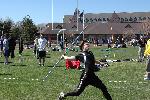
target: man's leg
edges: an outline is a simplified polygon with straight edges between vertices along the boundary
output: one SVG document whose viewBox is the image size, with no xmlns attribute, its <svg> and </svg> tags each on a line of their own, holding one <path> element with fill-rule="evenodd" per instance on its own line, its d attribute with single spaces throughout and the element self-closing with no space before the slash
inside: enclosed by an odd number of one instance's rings
<svg viewBox="0 0 150 100">
<path fill-rule="evenodd" d="M 43 60 L 42 65 L 43 67 L 45 62 L 45 57 L 43 57 L 42 60 Z"/>
<path fill-rule="evenodd" d="M 14 52 L 14 50 L 11 50 L 11 58 L 14 58 L 15 57 Z"/>
<path fill-rule="evenodd" d="M 147 60 L 146 65 L 147 66 L 146 70 L 146 74 L 144 78 L 144 80 L 150 80 L 150 56 L 147 56 Z"/>
<path fill-rule="evenodd" d="M 96 77 L 93 77 L 91 81 L 91 85 L 95 87 L 100 89 L 103 93 L 104 97 L 108 100 L 112 100 L 111 96 L 108 92 L 106 87 L 98 77 L 99 76 L 94 76 Z"/>
<path fill-rule="evenodd" d="M 44 66 L 46 54 L 46 51 L 43 51 L 42 53 L 42 57 L 43 61 L 42 66 Z"/>
<path fill-rule="evenodd" d="M 141 58 L 143 62 L 144 60 L 144 50 L 146 49 L 142 48 L 141 53 Z"/>
<path fill-rule="evenodd" d="M 87 85 L 87 84 L 83 82 L 83 84 L 81 80 L 77 88 L 78 89 L 76 89 L 72 92 L 71 92 L 64 94 L 64 97 L 71 96 L 79 96 L 84 90 Z"/>
<path fill-rule="evenodd" d="M 39 57 L 39 64 L 41 67 L 41 57 Z"/>
<path fill-rule="evenodd" d="M 89 83 L 89 82 L 86 77 L 85 79 L 82 74 L 80 78 L 80 83 L 78 84 L 77 89 L 76 89 L 72 92 L 70 92 L 65 94 L 62 92 L 60 93 L 59 100 L 61 100 L 66 97 L 69 96 L 78 96 L 83 92 L 85 88 Z"/>
<path fill-rule="evenodd" d="M 8 63 L 8 57 L 6 55 L 5 58 L 4 64 L 7 65 Z"/>
</svg>

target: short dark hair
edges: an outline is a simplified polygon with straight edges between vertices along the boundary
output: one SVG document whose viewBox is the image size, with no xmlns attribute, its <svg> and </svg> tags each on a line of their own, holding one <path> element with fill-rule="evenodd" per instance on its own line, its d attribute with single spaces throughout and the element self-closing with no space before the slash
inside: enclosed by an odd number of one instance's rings
<svg viewBox="0 0 150 100">
<path fill-rule="evenodd" d="M 89 43 L 87 40 L 82 40 L 80 45 L 79 46 L 79 47 L 82 52 L 84 44 L 88 42 Z"/>
</svg>

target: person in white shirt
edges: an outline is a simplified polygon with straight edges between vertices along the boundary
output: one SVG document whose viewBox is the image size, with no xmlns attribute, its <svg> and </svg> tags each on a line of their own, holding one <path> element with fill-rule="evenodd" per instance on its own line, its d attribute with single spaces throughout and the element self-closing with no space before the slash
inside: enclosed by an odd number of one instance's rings
<svg viewBox="0 0 150 100">
<path fill-rule="evenodd" d="M 40 65 L 44 66 L 46 54 L 46 52 L 47 40 L 42 36 L 44 35 L 40 35 L 40 38 L 38 39 L 38 43 L 39 57 L 39 65 L 42 66 Z M 43 61 L 42 62 L 42 60 L 43 60 Z"/>
</svg>

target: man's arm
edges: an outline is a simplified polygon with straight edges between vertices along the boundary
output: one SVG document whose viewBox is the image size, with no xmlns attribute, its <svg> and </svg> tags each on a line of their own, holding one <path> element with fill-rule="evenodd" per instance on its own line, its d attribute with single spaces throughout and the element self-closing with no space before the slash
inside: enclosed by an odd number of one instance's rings
<svg viewBox="0 0 150 100">
<path fill-rule="evenodd" d="M 69 56 L 71 57 L 63 55 L 61 56 L 65 59 L 71 60 L 75 60 L 75 56 Z"/>
</svg>

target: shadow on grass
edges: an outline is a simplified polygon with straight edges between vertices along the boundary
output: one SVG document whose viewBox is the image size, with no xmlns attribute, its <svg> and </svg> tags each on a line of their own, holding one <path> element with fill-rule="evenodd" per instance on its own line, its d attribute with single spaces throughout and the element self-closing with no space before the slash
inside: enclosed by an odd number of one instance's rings
<svg viewBox="0 0 150 100">
<path fill-rule="evenodd" d="M 25 56 L 32 56 L 28 54 L 24 54 L 26 55 L 22 55 Z"/>
<path fill-rule="evenodd" d="M 46 56 L 46 58 L 52 58 L 50 56 Z"/>
<path fill-rule="evenodd" d="M 52 65 L 48 65 L 50 66 L 46 66 L 47 67 L 55 67 Z M 57 67 L 65 67 L 63 66 L 54 66 Z M 44 67 L 45 67 L 45 66 L 44 66 Z"/>
<path fill-rule="evenodd" d="M 10 65 L 13 66 L 26 66 L 28 65 L 21 64 L 18 64 L 14 65 Z"/>
<path fill-rule="evenodd" d="M 13 75 L 9 73 L 0 73 L 0 76 L 4 76 L 7 75 L 5 76 L 9 75 Z"/>
<path fill-rule="evenodd" d="M 5 62 L 0 62 L 0 63 L 4 63 Z M 9 62 L 7 63 L 11 63 L 13 62 Z"/>
<path fill-rule="evenodd" d="M 52 55 L 50 53 L 46 53 L 46 55 Z"/>
</svg>

